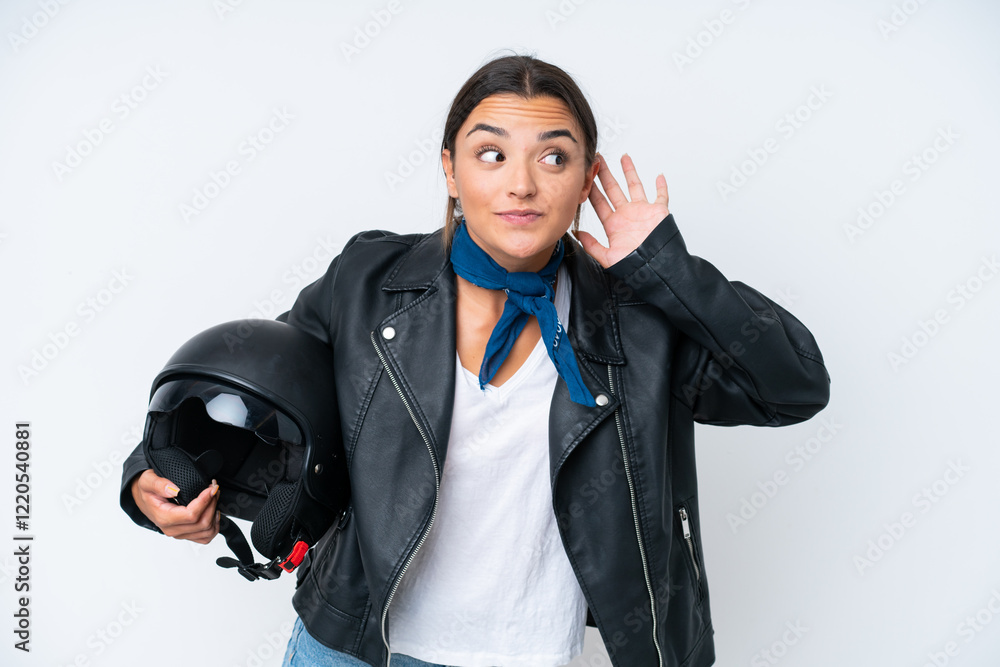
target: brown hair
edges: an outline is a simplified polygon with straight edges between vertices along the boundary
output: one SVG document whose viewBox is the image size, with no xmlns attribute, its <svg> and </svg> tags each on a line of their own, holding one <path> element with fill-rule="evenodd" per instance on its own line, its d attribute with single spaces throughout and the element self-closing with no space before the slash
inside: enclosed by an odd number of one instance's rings
<svg viewBox="0 0 1000 667">
<path fill-rule="evenodd" d="M 545 96 L 556 98 L 564 102 L 583 132 L 585 155 L 595 161 L 598 130 L 591 107 L 576 83 L 563 69 L 528 55 L 511 55 L 497 58 L 483 65 L 464 84 L 457 94 L 447 115 L 441 148 L 450 150 L 453 161 L 455 156 L 455 142 L 458 131 L 474 108 L 484 99 L 495 94 L 513 93 L 526 99 Z M 456 199 L 449 195 L 445 217 L 443 240 L 446 251 L 450 251 L 450 244 L 460 219 L 455 217 Z M 572 229 L 574 233 L 579 229 L 581 205 L 577 209 Z M 568 253 L 574 246 L 566 234 L 563 239 Z"/>
</svg>

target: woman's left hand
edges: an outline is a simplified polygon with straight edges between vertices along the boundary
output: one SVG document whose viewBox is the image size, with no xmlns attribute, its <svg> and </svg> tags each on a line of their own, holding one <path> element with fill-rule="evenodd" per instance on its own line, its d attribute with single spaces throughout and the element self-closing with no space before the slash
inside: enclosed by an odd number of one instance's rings
<svg viewBox="0 0 1000 667">
<path fill-rule="evenodd" d="M 597 175 L 607 196 L 607 200 L 597 187 L 591 186 L 589 198 L 604 228 L 608 241 L 608 247 L 604 247 L 592 234 L 581 230 L 576 236 L 586 250 L 603 268 L 608 268 L 635 250 L 656 226 L 669 215 L 667 183 L 663 174 L 658 175 L 656 181 L 657 197 L 652 203 L 648 201 L 640 179 L 630 157 L 626 153 L 620 158 L 632 202 L 627 199 L 611 172 L 603 156 L 599 154 L 600 166 Z"/>
</svg>

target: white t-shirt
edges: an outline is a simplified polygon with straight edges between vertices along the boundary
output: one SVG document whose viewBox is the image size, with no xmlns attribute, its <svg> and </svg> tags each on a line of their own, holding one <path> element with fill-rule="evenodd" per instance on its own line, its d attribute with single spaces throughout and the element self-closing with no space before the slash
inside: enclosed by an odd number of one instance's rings
<svg viewBox="0 0 1000 667">
<path fill-rule="evenodd" d="M 389 643 L 392 653 L 402 653 L 428 662 L 467 667 L 513 666 L 552 667 L 566 664 L 583 651 L 587 604 L 561 542 L 553 510 L 549 472 L 548 415 L 557 374 L 541 338 L 522 366 L 499 387 L 487 384 L 485 392 L 478 387 L 478 375 L 462 367 L 456 351 L 456 391 L 450 435 L 441 478 L 438 509 L 427 537 L 404 574 L 389 608 Z M 554 302 L 560 322 L 567 323 L 571 285 L 565 266 L 560 266 Z"/>
</svg>

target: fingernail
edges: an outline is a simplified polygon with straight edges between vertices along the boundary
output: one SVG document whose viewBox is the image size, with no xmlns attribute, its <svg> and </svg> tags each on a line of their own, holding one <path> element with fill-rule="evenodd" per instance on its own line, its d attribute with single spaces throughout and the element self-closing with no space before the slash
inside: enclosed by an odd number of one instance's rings
<svg viewBox="0 0 1000 667">
<path fill-rule="evenodd" d="M 171 492 L 175 495 L 179 493 L 179 489 L 178 488 L 171 485 L 166 485 L 165 489 L 167 493 L 171 493 Z"/>
<path fill-rule="evenodd" d="M 212 490 L 210 494 L 210 496 L 215 496 L 219 489 L 219 485 L 218 485 L 216 480 L 214 478 L 212 481 Z"/>
</svg>

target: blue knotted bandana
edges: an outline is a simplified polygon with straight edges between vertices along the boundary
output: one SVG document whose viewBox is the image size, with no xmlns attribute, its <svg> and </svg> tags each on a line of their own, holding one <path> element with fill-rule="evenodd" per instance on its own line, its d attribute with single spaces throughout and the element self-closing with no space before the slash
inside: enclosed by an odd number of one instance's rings
<svg viewBox="0 0 1000 667">
<path fill-rule="evenodd" d="M 558 373 L 566 382 L 572 401 L 592 407 L 597 404 L 583 382 L 571 345 L 560 345 L 565 330 L 559 321 L 555 306 L 553 283 L 565 250 L 562 240 L 558 242 L 551 259 L 540 272 L 508 272 L 469 237 L 464 218 L 457 227 L 452 241 L 450 258 L 456 274 L 478 286 L 490 289 L 504 289 L 507 297 L 501 316 L 488 341 L 479 374 L 479 383 L 482 390 L 503 363 L 531 315 L 536 316 L 548 354 Z"/>
</svg>

